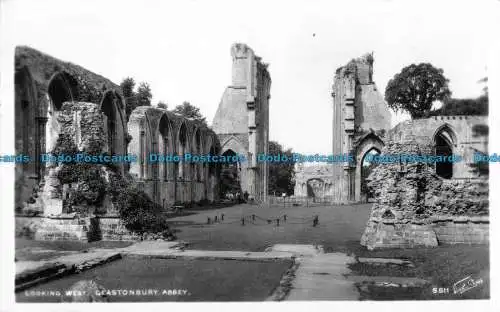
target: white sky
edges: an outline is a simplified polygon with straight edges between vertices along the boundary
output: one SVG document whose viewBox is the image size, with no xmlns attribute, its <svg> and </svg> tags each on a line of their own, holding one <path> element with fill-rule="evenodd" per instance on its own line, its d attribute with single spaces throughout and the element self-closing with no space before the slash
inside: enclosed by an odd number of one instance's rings
<svg viewBox="0 0 500 312">
<path fill-rule="evenodd" d="M 470 0 L 467 4 L 456 1 L 412 1 L 303 1 L 124 1 L 42 1 L 8 0 L 2 2 L 2 25 L 11 35 L 4 39 L 3 51 L 11 54 L 16 44 L 28 45 L 61 59 L 81 65 L 118 83 L 126 76 L 134 77 L 137 82 L 146 81 L 151 85 L 154 104 L 160 100 L 167 102 L 170 108 L 186 100 L 199 107 L 210 123 L 215 113 L 224 90 L 231 80 L 231 64 L 230 47 L 233 42 L 245 42 L 268 64 L 272 80 L 270 110 L 270 138 L 301 153 L 331 153 L 332 103 L 330 95 L 335 69 L 366 52 L 374 52 L 374 80 L 382 93 L 388 80 L 405 66 L 415 62 L 429 62 L 443 69 L 455 97 L 474 97 L 480 95 L 482 86 L 476 82 L 487 74 L 486 68 L 488 52 L 490 12 L 495 3 Z M 402 116 L 393 119 L 393 125 L 402 120 Z"/>
</svg>

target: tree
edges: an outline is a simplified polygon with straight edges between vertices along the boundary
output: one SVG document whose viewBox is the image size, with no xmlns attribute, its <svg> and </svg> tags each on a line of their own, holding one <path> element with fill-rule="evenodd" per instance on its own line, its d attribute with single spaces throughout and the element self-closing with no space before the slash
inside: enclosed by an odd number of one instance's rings
<svg viewBox="0 0 500 312">
<path fill-rule="evenodd" d="M 174 108 L 173 112 L 186 118 L 189 118 L 197 121 L 202 123 L 202 124 L 206 125 L 206 118 L 201 114 L 200 109 L 192 105 L 189 102 L 185 101 L 180 105 L 178 105 Z"/>
<path fill-rule="evenodd" d="M 270 162 L 269 165 L 269 187 L 268 185 L 269 194 L 280 194 L 285 193 L 289 195 L 294 193 L 293 192 L 295 184 L 294 179 L 294 168 L 295 162 L 290 161 L 288 162 Z M 269 141 L 269 147 L 268 154 L 271 155 L 279 155 L 277 154 L 286 155 L 290 159 L 292 159 L 293 153 L 291 149 L 283 150 L 283 147 L 279 143 L 274 141 Z"/>
<path fill-rule="evenodd" d="M 489 104 L 487 95 L 482 95 L 475 99 L 457 99 L 453 98 L 446 100 L 441 108 L 434 110 L 429 113 L 430 116 L 441 116 L 464 115 L 480 115 L 484 116 L 488 115 L 488 108 Z"/>
<path fill-rule="evenodd" d="M 168 109 L 168 104 L 164 103 L 163 101 L 160 101 L 157 103 L 157 107 L 160 108 L 164 109 Z"/>
<path fill-rule="evenodd" d="M 444 101 L 450 97 L 451 93 L 448 87 L 448 81 L 443 74 L 443 70 L 436 68 L 429 63 L 421 63 L 417 65 L 413 64 L 403 68 L 401 72 L 395 75 L 389 82 L 386 88 L 385 94 L 385 98 L 390 108 L 396 111 L 406 111 L 411 115 L 412 119 L 424 117 L 429 113 L 435 101 Z"/>
<path fill-rule="evenodd" d="M 138 87 L 137 90 L 137 101 L 138 106 L 151 106 L 151 102 L 152 96 L 151 90 L 149 84 L 145 82 L 141 82 Z"/>
<path fill-rule="evenodd" d="M 127 120 L 128 120 L 131 113 L 136 106 L 137 108 L 136 93 L 134 92 L 135 84 L 136 84 L 134 79 L 130 77 L 125 77 L 120 84 L 123 96 L 124 96 L 126 105 L 126 112 Z"/>
</svg>

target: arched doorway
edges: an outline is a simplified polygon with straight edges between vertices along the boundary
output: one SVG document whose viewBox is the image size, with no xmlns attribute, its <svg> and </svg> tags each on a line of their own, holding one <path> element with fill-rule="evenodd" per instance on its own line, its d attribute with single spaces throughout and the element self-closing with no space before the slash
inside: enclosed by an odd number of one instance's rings
<svg viewBox="0 0 500 312">
<path fill-rule="evenodd" d="M 320 201 L 324 197 L 325 183 L 322 179 L 318 178 L 314 178 L 307 180 L 306 184 L 307 186 L 307 197 L 312 198 L 313 202 Z"/>
<path fill-rule="evenodd" d="M 166 114 L 164 114 L 160 120 L 159 126 L 158 137 L 158 153 L 162 156 L 167 157 L 167 155 L 173 154 L 173 142 L 171 134 L 171 126 Z M 174 175 L 172 162 L 166 162 L 162 161 L 160 164 L 160 179 L 163 179 L 163 181 L 167 181 L 172 180 Z"/>
<path fill-rule="evenodd" d="M 114 106 L 114 97 L 111 92 L 107 92 L 102 102 L 101 106 L 101 110 L 105 117 L 105 134 L 107 137 L 107 147 L 106 152 L 111 155 L 114 155 L 119 149 L 117 137 L 117 116 L 116 109 Z"/>
<path fill-rule="evenodd" d="M 354 174 L 351 174 L 350 178 L 349 195 L 349 199 L 357 202 L 362 201 L 363 166 L 364 162 L 367 167 L 369 167 L 369 164 L 365 162 L 367 154 L 372 153 L 380 153 L 384 145 L 383 141 L 374 132 L 369 133 L 362 138 L 356 149 L 356 165 Z"/>
<path fill-rule="evenodd" d="M 373 195 L 369 189 L 367 185 L 369 176 L 373 170 L 378 164 L 377 162 L 370 161 L 371 157 L 367 157 L 368 155 L 373 156 L 380 154 L 380 151 L 376 148 L 371 148 L 363 157 L 361 163 L 361 200 L 364 201 L 369 202 Z"/>
<path fill-rule="evenodd" d="M 452 156 L 453 154 L 454 147 L 456 143 L 456 137 L 453 131 L 448 125 L 444 125 L 437 130 L 434 136 L 434 151 L 436 156 L 441 156 L 445 157 Z M 447 179 L 451 179 L 453 176 L 453 162 L 449 161 L 443 162 L 436 162 L 435 170 L 436 174 L 443 178 Z"/>
<path fill-rule="evenodd" d="M 221 164 L 221 194 L 222 198 L 233 199 L 238 199 L 238 196 L 241 196 L 241 177 L 240 173 L 241 169 L 241 163 L 237 162 L 226 161 Z M 228 159 L 238 155 L 231 149 L 227 149 L 222 155 Z"/>
<path fill-rule="evenodd" d="M 179 130 L 178 137 L 178 149 L 177 147 L 178 154 L 181 159 L 181 160 L 177 165 L 177 176 L 178 180 L 183 180 L 187 179 L 188 175 L 187 174 L 187 170 L 188 166 L 187 165 L 184 161 L 184 154 L 188 153 L 187 146 L 188 139 L 187 134 L 187 128 L 185 124 L 183 123 L 180 128 Z"/>
</svg>

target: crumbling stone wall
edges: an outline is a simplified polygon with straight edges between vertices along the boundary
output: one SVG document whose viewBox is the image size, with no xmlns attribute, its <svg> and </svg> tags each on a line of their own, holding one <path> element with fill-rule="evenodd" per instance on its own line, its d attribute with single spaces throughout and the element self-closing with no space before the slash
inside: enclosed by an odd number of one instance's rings
<svg viewBox="0 0 500 312">
<path fill-rule="evenodd" d="M 59 135 L 58 115 L 64 102 L 86 102 L 98 104 L 102 104 L 106 99 L 113 100 L 116 129 L 116 141 L 117 153 L 124 153 L 126 149 L 125 102 L 122 97 L 120 87 L 107 79 L 80 66 L 60 60 L 36 50 L 25 46 L 16 47 L 15 56 L 15 140 L 16 154 L 28 155 L 32 160 L 26 163 L 16 163 L 15 198 L 16 209 L 20 210 L 27 204 L 33 204 L 37 192 L 45 183 L 44 178 L 52 175 L 46 171 L 46 166 L 39 161 L 41 155 L 51 151 Z"/>
<path fill-rule="evenodd" d="M 261 200 L 266 200 L 268 189 L 267 181 L 269 168 L 267 162 L 257 162 L 257 154 L 268 153 L 269 131 L 269 104 L 271 80 L 266 64 L 262 62 L 260 57 L 256 56 L 253 50 L 245 44 L 237 43 L 231 47 L 231 52 L 233 64 L 232 69 L 232 84 L 226 88 L 223 95 L 212 124 L 213 129 L 217 134 L 221 143 L 221 154 L 229 150 L 242 155 L 248 159 L 246 162 L 241 163 L 241 188 L 243 192 L 248 192 L 250 199 Z"/>
<path fill-rule="evenodd" d="M 332 175 L 332 164 L 324 163 L 326 164 L 319 164 L 311 166 L 305 166 L 299 163 L 295 165 L 295 178 L 294 197 L 298 200 L 305 199 L 308 197 L 315 197 L 319 194 L 323 202 L 331 202 L 333 199 L 332 193 L 333 189 L 333 185 L 331 177 Z M 317 187 L 313 187 L 313 184 L 318 185 L 321 189 L 318 190 Z M 315 184 L 314 181 L 318 181 Z"/>
<path fill-rule="evenodd" d="M 391 124 L 391 116 L 387 105 L 382 95 L 378 90 L 373 79 L 373 64 L 374 60 L 372 54 L 367 54 L 361 57 L 352 60 L 347 64 L 337 69 L 335 75 L 332 93 L 333 101 L 333 147 L 332 151 L 334 155 L 350 154 L 354 156 L 354 161 L 350 163 L 333 163 L 332 168 L 332 174 L 333 188 L 331 192 L 334 203 L 356 202 L 361 200 L 361 163 L 365 154 L 372 149 L 380 150 L 383 145 L 383 133 L 389 129 Z"/>
<path fill-rule="evenodd" d="M 368 186 L 373 193 L 376 200 L 360 243 L 369 249 L 384 248 L 410 248 L 418 246 L 436 246 L 442 243 L 487 243 L 489 238 L 488 227 L 489 223 L 488 190 L 488 179 L 446 180 L 438 176 L 434 171 L 434 165 L 423 163 L 384 163 L 377 166 L 370 175 Z M 399 142 L 389 141 L 385 146 L 381 153 L 397 155 L 401 153 L 421 155 L 433 155 L 433 145 L 419 142 L 414 138 L 409 136 Z"/>
<path fill-rule="evenodd" d="M 131 114 L 128 124 L 128 132 L 132 136 L 127 149 L 129 154 L 136 156 L 137 161 L 130 164 L 129 172 L 136 182 L 139 188 L 147 193 L 151 199 L 166 209 L 176 204 L 192 204 L 207 201 L 213 202 L 218 199 L 218 185 L 219 181 L 217 165 L 213 163 L 160 161 L 155 163 L 149 160 L 150 154 L 171 155 L 183 156 L 188 153 L 195 155 L 220 155 L 220 144 L 216 135 L 212 130 L 198 122 L 183 117 L 159 108 L 144 106 L 136 108 Z M 186 143 L 182 147 L 181 142 Z"/>
</svg>

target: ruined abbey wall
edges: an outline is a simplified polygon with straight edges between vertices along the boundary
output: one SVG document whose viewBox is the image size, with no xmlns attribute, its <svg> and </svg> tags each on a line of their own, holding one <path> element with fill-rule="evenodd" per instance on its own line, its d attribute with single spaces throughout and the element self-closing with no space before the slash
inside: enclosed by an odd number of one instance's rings
<svg viewBox="0 0 500 312">
<path fill-rule="evenodd" d="M 61 140 L 73 146 L 76 152 L 86 152 L 90 154 L 127 155 L 137 156 L 138 162 L 116 162 L 114 166 L 122 176 L 129 177 L 155 201 L 166 209 L 172 205 L 218 200 L 218 168 L 212 164 L 192 163 L 150 163 L 148 158 L 150 153 L 163 154 L 206 154 L 211 153 L 217 155 L 220 151 L 220 145 L 216 134 L 205 126 L 163 110 L 151 107 L 140 107 L 135 110 L 127 124 L 124 100 L 119 86 L 108 80 L 77 65 L 62 61 L 27 47 L 17 47 L 16 52 L 15 73 L 15 131 L 16 153 L 30 156 L 30 161 L 16 164 L 15 200 L 16 210 L 42 211 L 46 215 L 56 215 L 64 213 L 64 195 L 70 194 L 75 185 L 63 185 L 58 177 L 59 165 L 40 162 L 42 154 L 60 152 Z M 109 199 L 104 198 L 98 206 L 111 213 L 115 212 Z M 102 174 L 106 175 L 104 168 Z"/>
<path fill-rule="evenodd" d="M 212 128 L 217 134 L 221 143 L 221 154 L 230 151 L 245 156 L 247 161 L 239 164 L 239 174 L 242 192 L 247 192 L 250 199 L 265 201 L 268 192 L 267 179 L 269 170 L 266 162 L 257 162 L 257 155 L 268 151 L 269 133 L 269 104 L 271 79 L 266 64 L 262 63 L 260 57 L 256 56 L 252 49 L 244 44 L 235 44 L 230 48 L 233 61 L 232 74 L 232 84 L 225 90 L 212 124 Z"/>
<path fill-rule="evenodd" d="M 453 164 L 449 177 L 444 178 L 438 174 L 437 163 L 384 163 L 377 166 L 368 178 L 368 186 L 372 191 L 376 200 L 360 244 L 370 249 L 383 248 L 409 248 L 419 246 L 434 246 L 451 243 L 487 243 L 489 239 L 489 227 L 488 176 L 478 171 L 473 162 L 473 153 L 478 152 L 487 154 L 488 139 L 487 128 L 487 118 L 482 116 L 445 116 L 401 122 L 387 134 L 388 139 L 382 151 L 383 154 L 399 154 L 436 155 L 436 137 L 443 135 L 448 138 L 452 154 L 464 156 L 464 160 Z"/>
<path fill-rule="evenodd" d="M 175 154 L 181 156 L 189 153 L 193 155 L 218 155 L 220 151 L 220 144 L 217 137 L 213 131 L 199 123 L 181 117 L 162 109 L 151 107 L 138 107 L 132 112 L 128 125 L 128 131 L 132 138 L 128 146 L 129 154 L 137 156 L 138 161 L 131 164 L 130 173 L 136 180 L 139 187 L 147 193 L 155 202 L 166 207 L 182 203 L 195 203 L 203 201 L 214 201 L 218 199 L 219 192 L 218 187 L 218 168 L 215 163 L 187 162 L 151 162 L 149 158 L 151 154 L 171 155 Z"/>
<path fill-rule="evenodd" d="M 58 117 L 62 109 L 63 103 L 77 101 L 96 104 L 106 118 L 105 127 L 109 129 L 112 134 L 112 145 L 108 146 L 109 141 L 104 142 L 107 152 L 112 151 L 118 154 L 126 154 L 126 131 L 125 106 L 119 86 L 105 78 L 76 65 L 59 60 L 28 47 L 16 47 L 15 64 L 15 142 L 16 153 L 30 156 L 30 162 L 16 164 L 15 187 L 15 205 L 19 208 L 25 207 L 27 203 L 33 203 L 39 185 L 47 174 L 46 165 L 40 162 L 40 156 L 45 153 L 50 153 L 55 145 L 60 133 L 60 125 Z M 125 167 L 121 163 L 120 168 L 124 173 Z"/>
</svg>

